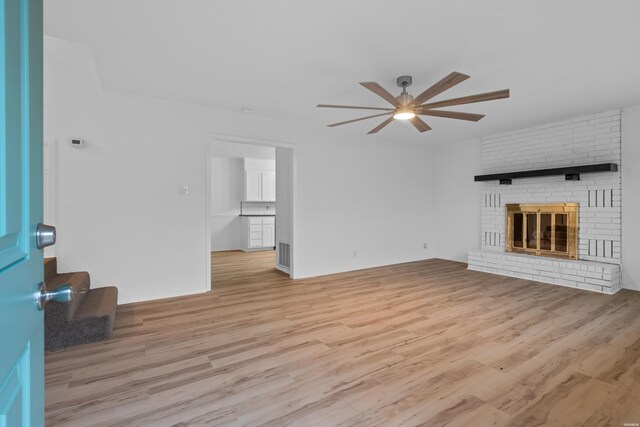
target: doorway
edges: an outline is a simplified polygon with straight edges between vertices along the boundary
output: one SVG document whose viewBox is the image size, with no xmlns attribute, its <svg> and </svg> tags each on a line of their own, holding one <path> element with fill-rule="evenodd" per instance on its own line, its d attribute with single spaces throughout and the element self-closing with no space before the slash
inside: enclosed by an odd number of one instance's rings
<svg viewBox="0 0 640 427">
<path fill-rule="evenodd" d="M 254 280 L 256 276 L 264 276 L 265 280 L 274 275 L 293 277 L 293 228 L 294 148 L 287 144 L 271 141 L 211 134 L 208 141 L 206 202 L 207 210 L 207 272 L 211 289 L 224 286 L 238 286 L 250 278 Z"/>
</svg>

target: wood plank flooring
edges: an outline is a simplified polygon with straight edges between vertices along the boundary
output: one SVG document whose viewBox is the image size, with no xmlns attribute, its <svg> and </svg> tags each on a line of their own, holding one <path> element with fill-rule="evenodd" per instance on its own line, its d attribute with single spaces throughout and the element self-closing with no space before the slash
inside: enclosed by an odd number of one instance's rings
<svg viewBox="0 0 640 427">
<path fill-rule="evenodd" d="M 108 341 L 46 354 L 46 425 L 91 426 L 247 425 L 344 426 L 493 426 L 619 426 L 640 421 L 640 293 L 626 291 L 610 296 L 465 270 L 464 264 L 440 260 L 431 260 L 295 281 L 273 269 L 273 252 L 243 253 L 229 252 L 213 254 L 214 291 L 207 294 L 119 306 L 114 337 Z"/>
</svg>

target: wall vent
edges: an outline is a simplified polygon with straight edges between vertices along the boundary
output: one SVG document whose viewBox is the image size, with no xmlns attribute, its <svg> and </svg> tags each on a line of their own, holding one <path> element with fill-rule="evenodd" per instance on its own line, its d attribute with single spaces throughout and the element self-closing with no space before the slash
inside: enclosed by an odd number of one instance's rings
<svg viewBox="0 0 640 427">
<path fill-rule="evenodd" d="M 278 242 L 278 265 L 282 268 L 288 271 L 290 268 L 290 243 Z"/>
</svg>

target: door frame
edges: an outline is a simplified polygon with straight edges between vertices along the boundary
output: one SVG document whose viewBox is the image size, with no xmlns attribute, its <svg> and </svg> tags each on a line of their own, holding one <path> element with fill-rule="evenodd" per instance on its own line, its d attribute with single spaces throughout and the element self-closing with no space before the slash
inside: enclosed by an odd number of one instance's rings
<svg viewBox="0 0 640 427">
<path fill-rule="evenodd" d="M 211 205 L 211 181 L 212 171 L 211 158 L 213 155 L 213 151 L 212 147 L 215 142 L 227 142 L 278 148 L 284 148 L 292 150 L 291 179 L 291 222 L 290 226 L 291 244 L 289 277 L 295 280 L 295 256 L 297 244 L 296 236 L 297 212 L 297 153 L 295 144 L 280 141 L 226 134 L 222 134 L 213 132 L 206 132 L 205 139 L 205 160 L 206 164 L 205 183 L 205 228 L 206 232 L 205 237 L 205 292 L 213 290 L 213 282 L 211 278 L 211 216 L 212 212 Z M 277 165 L 276 167 L 276 177 L 277 175 Z"/>
<path fill-rule="evenodd" d="M 57 193 L 57 176 L 58 140 L 54 139 L 48 140 L 45 135 L 43 143 L 43 159 L 44 157 L 43 174 L 44 183 L 43 186 L 43 223 L 50 225 L 55 226 L 57 213 L 56 205 Z M 55 245 L 44 248 L 44 258 L 55 257 Z"/>
</svg>

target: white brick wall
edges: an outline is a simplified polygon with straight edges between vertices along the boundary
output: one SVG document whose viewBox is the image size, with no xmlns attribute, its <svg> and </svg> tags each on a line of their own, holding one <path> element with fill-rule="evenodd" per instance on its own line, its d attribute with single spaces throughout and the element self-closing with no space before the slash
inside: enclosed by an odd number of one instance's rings
<svg viewBox="0 0 640 427">
<path fill-rule="evenodd" d="M 483 249 L 505 250 L 505 203 L 540 203 L 579 202 L 579 259 L 620 264 L 621 258 L 621 146 L 620 111 L 615 110 L 483 138 L 481 142 L 481 161 L 483 174 L 611 162 L 619 164 L 619 172 L 581 174 L 581 181 L 565 181 L 563 176 L 518 179 L 514 179 L 512 185 L 500 185 L 496 182 L 483 183 L 483 194 L 481 200 L 481 244 Z"/>
</svg>

